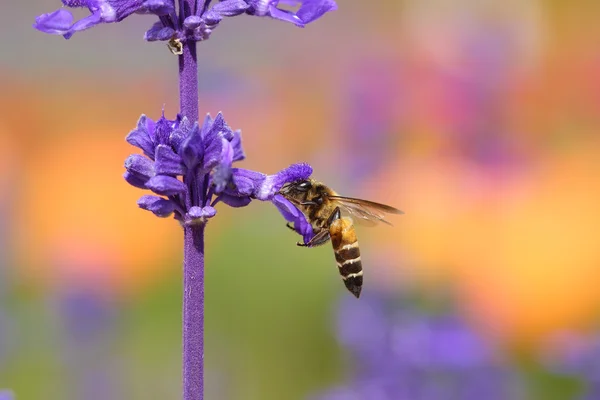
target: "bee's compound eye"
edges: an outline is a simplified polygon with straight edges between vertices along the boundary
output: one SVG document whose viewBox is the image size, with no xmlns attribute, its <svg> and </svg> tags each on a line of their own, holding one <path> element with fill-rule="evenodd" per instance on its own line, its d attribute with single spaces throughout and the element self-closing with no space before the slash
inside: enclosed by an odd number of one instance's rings
<svg viewBox="0 0 600 400">
<path fill-rule="evenodd" d="M 310 181 L 305 181 L 307 180 L 299 182 L 296 186 L 296 188 L 301 191 L 308 191 L 311 187 L 312 185 Z"/>
</svg>

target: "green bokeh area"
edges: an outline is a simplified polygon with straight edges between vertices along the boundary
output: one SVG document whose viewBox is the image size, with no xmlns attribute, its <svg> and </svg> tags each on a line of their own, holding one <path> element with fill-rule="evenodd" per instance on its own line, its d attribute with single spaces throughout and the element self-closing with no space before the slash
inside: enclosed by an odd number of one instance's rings
<svg viewBox="0 0 600 400">
<path fill-rule="evenodd" d="M 286 228 L 276 212 L 241 212 L 237 210 L 224 210 L 225 218 L 210 221 L 219 229 L 207 229 L 205 368 L 206 373 L 205 399 L 232 400 L 256 400 L 305 399 L 344 380 L 354 361 L 340 347 L 335 338 L 335 310 L 340 296 L 350 296 L 340 283 L 329 246 L 309 250 L 295 246 L 297 236 Z M 101 332 L 77 343 L 67 342 L 70 336 L 56 307 L 54 295 L 17 289 L 6 304 L 12 325 L 9 350 L 0 367 L 0 387 L 13 389 L 19 399 L 88 399 L 82 386 L 89 385 L 96 391 L 116 399 L 172 399 L 180 397 L 181 367 L 181 281 L 179 256 L 173 256 L 173 273 L 133 300 L 115 305 L 111 327 L 99 327 Z M 537 362 L 524 358 L 514 365 L 525 382 L 527 400 L 575 400 L 583 391 L 578 381 L 546 372 Z M 426 309 L 427 300 L 422 296 L 413 298 L 416 307 Z M 68 354 L 77 353 L 78 363 L 70 365 Z M 262 211 L 269 205 L 251 205 Z M 103 382 L 100 378 L 107 373 L 110 379 Z M 92 384 L 81 381 L 92 376 Z M 94 382 L 94 373 L 99 373 L 99 380 Z"/>
<path fill-rule="evenodd" d="M 335 377 L 337 347 L 332 330 L 332 302 L 343 287 L 333 287 L 339 281 L 330 248 L 307 249 L 294 246 L 299 237 L 285 228 L 283 220 L 273 213 L 266 218 L 242 218 L 228 230 L 226 239 L 214 244 L 214 264 L 206 269 L 206 302 L 207 342 L 207 364 L 216 366 L 222 373 L 227 395 L 234 399 L 267 399 L 300 398 L 308 392 L 326 384 Z M 260 229 L 270 225 L 273 229 Z"/>
<path fill-rule="evenodd" d="M 206 300 L 206 398 L 211 399 L 302 399 L 342 378 L 341 352 L 334 336 L 334 313 L 337 296 L 344 292 L 328 247 L 309 250 L 295 246 L 298 236 L 285 228 L 284 222 L 273 209 L 269 215 L 233 210 L 240 218 L 211 221 L 211 225 L 224 223 L 212 236 L 210 226 L 207 231 Z M 181 362 L 181 283 L 180 261 L 173 258 L 173 274 L 162 280 L 141 296 L 119 305 L 109 333 L 103 330 L 101 337 L 77 344 L 73 350 L 65 340 L 65 328 L 49 294 L 21 292 L 8 303 L 15 335 L 9 339 L 12 349 L 0 367 L 0 387 L 13 389 L 19 399 L 78 399 L 79 373 L 75 375 L 64 354 L 73 351 L 87 352 L 83 347 L 95 347 L 99 357 L 77 363 L 81 372 L 107 369 L 116 388 L 106 391 L 130 399 L 177 398 L 180 392 Z"/>
</svg>

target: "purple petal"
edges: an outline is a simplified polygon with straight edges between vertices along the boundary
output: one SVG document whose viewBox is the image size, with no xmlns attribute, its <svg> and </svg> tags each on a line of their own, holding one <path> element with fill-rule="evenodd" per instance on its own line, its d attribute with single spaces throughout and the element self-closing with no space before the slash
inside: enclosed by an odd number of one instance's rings
<svg viewBox="0 0 600 400">
<path fill-rule="evenodd" d="M 273 5 L 269 5 L 269 14 L 272 18 L 280 20 L 285 22 L 289 22 L 294 24 L 299 27 L 304 27 L 304 23 L 299 17 L 292 13 L 288 11 L 279 9 Z"/>
<path fill-rule="evenodd" d="M 175 12 L 175 8 L 173 0 L 145 0 L 142 7 L 135 12 L 139 13 L 154 14 L 159 16 L 168 15 Z"/>
<path fill-rule="evenodd" d="M 267 15 L 275 19 L 294 24 L 299 27 L 303 27 L 307 24 L 319 18 L 327 12 L 337 9 L 337 6 L 334 0 L 282 0 L 278 1 L 260 0 L 252 0 L 248 2 L 251 6 L 246 12 L 253 15 L 262 16 Z M 278 8 L 279 3 L 294 6 L 300 3 L 300 7 L 297 12 Z"/>
<path fill-rule="evenodd" d="M 101 11 L 99 10 L 86 17 L 74 23 L 70 29 L 64 36 L 67 40 L 76 32 L 88 29 L 103 22 L 114 22 L 112 21 L 103 21 L 102 18 Z"/>
<path fill-rule="evenodd" d="M 160 217 L 167 217 L 171 215 L 174 211 L 176 207 L 175 203 L 167 199 L 158 196 L 150 195 L 144 195 L 139 199 L 137 203 L 140 208 L 153 212 L 156 215 Z"/>
<path fill-rule="evenodd" d="M 156 174 L 163 175 L 168 175 L 175 176 L 184 174 L 184 166 L 183 168 L 181 157 L 172 150 L 170 146 L 160 145 L 156 147 L 155 166 Z"/>
<path fill-rule="evenodd" d="M 147 180 L 145 179 L 141 179 L 138 175 L 130 173 L 131 172 L 126 171 L 123 176 L 126 181 L 133 186 L 136 187 L 143 189 L 146 189 L 146 184 Z"/>
<path fill-rule="evenodd" d="M 202 16 L 202 18 L 206 26 L 207 25 L 217 25 L 223 18 L 219 13 L 212 10 L 212 9 L 205 12 Z"/>
<path fill-rule="evenodd" d="M 197 123 L 195 123 L 188 135 L 181 144 L 179 153 L 186 167 L 191 170 L 195 168 L 201 161 L 204 155 L 204 143 Z"/>
<path fill-rule="evenodd" d="M 215 4 L 208 12 L 214 12 L 220 14 L 218 15 L 229 17 L 239 15 L 246 11 L 250 7 L 245 1 L 241 0 L 225 0 Z"/>
<path fill-rule="evenodd" d="M 137 128 L 131 131 L 126 138 L 126 141 L 132 145 L 142 149 L 145 154 L 153 160 L 155 152 L 154 149 L 153 139 L 150 132 L 153 132 L 154 122 L 150 119 L 145 116 L 147 115 L 142 115 L 138 121 Z"/>
<path fill-rule="evenodd" d="M 231 166 L 234 152 L 233 148 L 229 142 L 223 138 L 222 141 L 222 149 L 220 161 L 218 165 L 216 166 L 212 175 L 212 181 L 215 186 L 215 192 L 218 194 L 222 192 L 229 183 L 231 179 L 232 173 Z"/>
<path fill-rule="evenodd" d="M 174 130 L 175 121 L 169 120 L 165 118 L 163 113 L 160 119 L 156 122 L 154 140 L 156 146 L 161 144 L 166 145 L 170 144 L 170 139 L 171 135 Z"/>
<path fill-rule="evenodd" d="M 236 193 L 231 193 L 228 188 L 227 193 L 233 195 L 249 196 L 253 194 L 260 186 L 267 176 L 261 173 L 249 170 L 238 168 L 232 168 L 232 176 L 231 180 L 235 188 L 232 190 Z"/>
<path fill-rule="evenodd" d="M 211 218 L 216 215 L 216 209 L 213 207 L 209 206 L 203 207 L 202 207 L 195 206 L 191 207 L 187 214 L 192 220 L 199 219 L 204 219 Z"/>
<path fill-rule="evenodd" d="M 194 124 L 190 123 L 186 116 L 182 119 L 176 122 L 176 126 L 171 135 L 169 141 L 173 149 L 180 149 L 182 143 L 190 134 L 194 128 Z"/>
<path fill-rule="evenodd" d="M 278 0 L 247 0 L 250 5 L 250 7 L 248 11 L 247 10 L 248 14 L 259 16 L 264 16 L 268 15 L 268 8 L 271 3 Z"/>
<path fill-rule="evenodd" d="M 136 177 L 137 181 L 146 182 L 155 175 L 154 163 L 146 157 L 140 154 L 135 154 L 128 157 L 125 162 L 125 168 L 132 176 Z"/>
<path fill-rule="evenodd" d="M 183 23 L 186 29 L 192 30 L 197 28 L 204 24 L 204 20 L 201 17 L 196 15 L 186 17 Z"/>
<path fill-rule="evenodd" d="M 282 215 L 288 222 L 292 222 L 294 224 L 294 228 L 296 232 L 303 236 L 304 243 L 308 243 L 314 235 L 312 227 L 302 212 L 296 208 L 293 204 L 281 195 L 278 194 L 273 197 L 272 202 L 278 209 Z"/>
<path fill-rule="evenodd" d="M 319 18 L 327 12 L 337 10 L 337 6 L 334 0 L 304 0 L 300 8 L 296 14 L 305 25 Z"/>
<path fill-rule="evenodd" d="M 63 35 L 67 33 L 72 25 L 73 17 L 71 13 L 64 9 L 59 9 L 51 13 L 43 14 L 37 17 L 33 27 L 45 33 L 52 34 Z"/>
<path fill-rule="evenodd" d="M 204 136 L 203 136 L 207 142 L 211 140 L 212 137 L 216 137 L 220 136 L 225 137 L 230 142 L 233 138 L 233 132 L 229 126 L 226 123 L 222 114 L 219 112 L 212 123 Z"/>
<path fill-rule="evenodd" d="M 145 2 L 142 0 L 95 0 L 92 2 L 104 3 L 97 6 L 103 11 L 101 12 L 103 22 L 117 22 L 138 11 L 143 12 L 145 8 Z"/>
<path fill-rule="evenodd" d="M 246 206 L 251 202 L 251 198 L 246 196 L 242 197 L 235 196 L 224 193 L 222 193 L 219 197 L 219 201 L 220 201 L 232 207 L 233 207 L 237 208 Z"/>
<path fill-rule="evenodd" d="M 166 41 L 171 39 L 175 35 L 175 30 L 169 27 L 165 27 L 161 21 L 157 21 L 148 31 L 147 30 L 144 36 L 144 40 L 151 42 L 154 41 Z"/>
<path fill-rule="evenodd" d="M 210 129 L 212 127 L 213 121 L 212 116 L 211 118 L 210 114 L 206 114 L 205 118 L 202 125 L 200 134 L 203 139 L 206 137 L 207 133 Z"/>
<path fill-rule="evenodd" d="M 218 165 L 216 166 L 212 175 L 212 182 L 215 186 L 215 193 L 221 193 L 230 182 L 231 180 L 231 164 L 233 161 L 233 148 L 229 142 L 225 139 L 221 139 L 222 147 L 221 155 L 221 159 Z"/>
<path fill-rule="evenodd" d="M 241 134 L 241 132 L 242 131 L 238 130 L 233 133 L 233 137 L 231 141 L 231 144 L 233 148 L 234 152 L 233 157 L 233 161 L 240 161 L 244 159 L 245 159 L 245 154 L 242 147 Z"/>
<path fill-rule="evenodd" d="M 209 133 L 205 139 L 205 145 L 206 147 L 204 157 L 204 163 L 202 167 L 204 171 L 210 171 L 218 165 L 221 159 L 221 156 L 223 152 L 223 143 L 227 141 L 219 137 L 218 135 Z"/>
<path fill-rule="evenodd" d="M 294 164 L 274 175 L 267 176 L 260 186 L 255 192 L 254 195 L 258 200 L 270 200 L 281 188 L 285 183 L 292 182 L 303 179 L 307 179 L 312 173 L 312 167 L 305 163 L 297 163 L 299 164 Z"/>
<path fill-rule="evenodd" d="M 150 179 L 146 184 L 146 188 L 147 188 L 160 195 L 167 195 L 167 196 L 185 193 L 187 189 L 185 184 L 179 180 L 173 177 L 161 175 L 159 175 Z"/>
</svg>

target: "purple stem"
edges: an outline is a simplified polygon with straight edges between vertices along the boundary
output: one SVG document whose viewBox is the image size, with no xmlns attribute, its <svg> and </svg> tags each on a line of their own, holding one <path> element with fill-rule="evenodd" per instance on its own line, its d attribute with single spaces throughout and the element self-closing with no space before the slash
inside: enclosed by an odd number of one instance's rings
<svg viewBox="0 0 600 400">
<path fill-rule="evenodd" d="M 204 224 L 184 227 L 183 308 L 183 400 L 202 400 L 204 383 L 203 375 L 204 319 Z M 182 116 L 187 117 L 189 121 L 198 121 L 198 72 L 196 50 L 196 42 L 186 40 L 183 44 L 183 54 L 179 56 L 180 98 L 180 111 Z M 181 19 L 186 11 L 194 9 L 195 0 L 179 0 Z M 193 193 L 188 191 L 186 202 L 188 208 L 197 201 Z M 200 197 L 204 197 L 204 193 L 200 193 Z M 204 198 L 198 199 L 203 202 Z"/>
<path fill-rule="evenodd" d="M 203 400 L 203 365 L 204 299 L 204 224 L 185 227 L 184 280 L 183 314 L 183 400 Z"/>
</svg>

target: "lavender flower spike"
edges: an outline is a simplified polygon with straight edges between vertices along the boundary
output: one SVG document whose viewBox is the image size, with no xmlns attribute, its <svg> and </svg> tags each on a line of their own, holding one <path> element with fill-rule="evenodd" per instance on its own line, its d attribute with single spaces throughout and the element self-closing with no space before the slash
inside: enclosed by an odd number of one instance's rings
<svg viewBox="0 0 600 400">
<path fill-rule="evenodd" d="M 76 32 L 88 29 L 100 24 L 119 22 L 133 14 L 153 14 L 159 18 L 145 34 L 146 41 L 166 41 L 172 53 L 178 55 L 179 76 L 180 112 L 175 119 L 169 120 L 164 115 L 156 121 L 142 115 L 135 128 L 125 139 L 144 153 L 131 155 L 125 162 L 124 179 L 133 186 L 151 191 L 138 200 L 139 207 L 163 218 L 173 215 L 182 225 L 184 233 L 183 301 L 183 400 L 203 400 L 204 314 L 204 230 L 208 220 L 216 215 L 215 206 L 220 202 L 236 207 L 246 206 L 254 199 L 272 202 L 286 219 L 294 224 L 294 229 L 308 242 L 313 236 L 312 228 L 302 213 L 278 192 L 286 183 L 308 178 L 313 170 L 308 164 L 295 164 L 273 175 L 233 167 L 233 163 L 244 159 L 240 131 L 234 131 L 228 126 L 220 112 L 214 119 L 208 116 L 199 124 L 198 99 L 198 65 L 195 42 L 207 40 L 223 18 L 246 14 L 272 17 L 302 27 L 337 7 L 333 0 L 177 0 L 61 0 L 65 7 L 37 17 L 33 27 L 45 33 L 61 35 L 68 39 Z M 90 15 L 76 22 L 68 8 L 88 8 Z M 295 12 L 278 8 L 279 3 L 298 7 Z"/>
<path fill-rule="evenodd" d="M 142 114 L 135 129 L 131 131 L 126 140 L 143 151 L 145 155 L 135 154 L 126 159 L 124 179 L 134 186 L 152 191 L 155 195 L 143 195 L 138 202 L 140 208 L 150 211 L 160 217 L 168 217 L 172 215 L 185 226 L 201 224 L 216 214 L 214 206 L 220 202 L 236 207 L 246 206 L 254 199 L 273 202 L 287 220 L 294 223 L 299 233 L 311 240 L 312 229 L 302 214 L 278 192 L 285 183 L 308 178 L 312 173 L 312 168 L 306 164 L 295 164 L 273 175 L 237 168 L 232 168 L 232 164 L 245 158 L 242 146 L 240 131 L 233 131 L 226 123 L 221 113 L 213 120 L 208 114 L 200 127 L 197 122 L 193 124 L 185 117 L 168 120 L 163 116 L 156 122 Z"/>
</svg>

